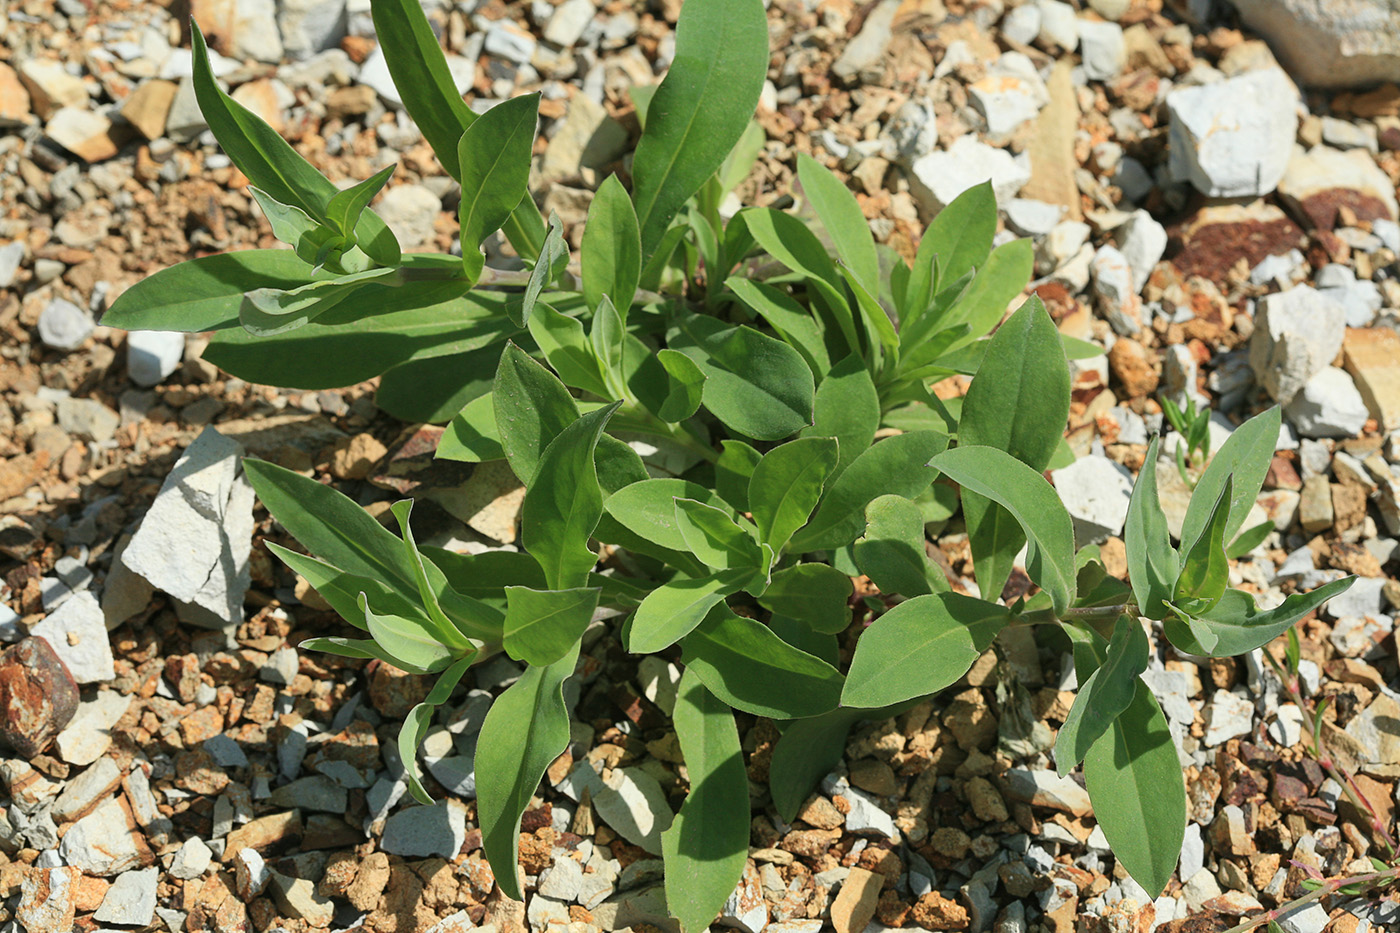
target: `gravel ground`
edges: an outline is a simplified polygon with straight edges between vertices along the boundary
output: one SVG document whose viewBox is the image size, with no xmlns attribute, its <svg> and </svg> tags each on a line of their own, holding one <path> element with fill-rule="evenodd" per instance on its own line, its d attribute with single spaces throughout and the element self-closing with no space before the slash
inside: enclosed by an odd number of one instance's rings
<svg viewBox="0 0 1400 933">
<path fill-rule="evenodd" d="M 361 930 L 384 932 L 674 930 L 661 898 L 658 836 L 686 791 L 676 738 L 666 727 L 680 669 L 663 658 L 629 659 L 606 622 L 590 628 L 568 696 L 575 731 L 523 821 L 526 905 L 497 892 L 475 828 L 473 749 L 486 707 L 520 670 L 503 658 L 476 670 L 421 752 L 437 807 L 410 803 L 393 737 L 428 685 L 388 667 L 297 651 L 303 638 L 342 630 L 317 595 L 270 556 L 263 541 L 290 543 L 255 504 L 235 458 L 246 451 L 330 481 L 377 513 L 411 493 L 419 540 L 470 551 L 514 543 L 520 491 L 501 469 L 431 461 L 438 428 L 399 424 L 376 410 L 371 384 L 320 393 L 247 385 L 199 360 L 200 338 L 122 333 L 95 323 L 106 305 L 145 274 L 188 257 L 274 243 L 270 230 L 194 107 L 184 7 L 207 26 L 221 79 L 334 180 L 356 180 L 401 162 L 378 208 L 407 249 L 452 249 L 458 191 L 399 107 L 362 0 L 195 0 L 181 5 L 0 0 L 0 640 L 6 758 L 0 761 L 0 930 Z M 1069 707 L 1073 679 L 1059 654 L 1011 632 L 944 696 L 852 734 L 845 760 L 788 826 L 777 819 L 762 789 L 777 732 L 771 722 L 739 715 L 755 798 L 750 869 L 718 922 L 748 933 L 858 933 L 904 927 L 977 933 L 1215 931 L 1295 896 L 1308 872 L 1363 873 L 1386 846 L 1309 753 L 1302 712 L 1328 699 L 1322 738 L 1393 835 L 1400 753 L 1394 573 L 1400 552 L 1400 240 L 1400 93 L 1397 25 L 1368 32 L 1387 52 L 1372 62 L 1301 44 L 1299 4 L 1091 0 L 1085 5 L 924 0 L 774 0 L 768 13 L 774 58 L 757 117 L 768 143 L 740 195 L 758 205 L 790 193 L 797 153 L 811 153 L 849 179 L 878 238 L 911 259 L 925 221 L 966 187 L 991 176 L 1008 236 L 1034 237 L 1038 293 L 1065 333 L 1099 343 L 1105 355 L 1076 363 L 1069 441 L 1081 459 L 1052 476 L 1083 541 L 1100 541 L 1111 572 L 1123 575 L 1122 519 L 1164 398 L 1211 406 L 1214 447 L 1248 414 L 1277 401 L 1287 422 L 1254 517 L 1277 530 L 1233 567 L 1232 581 L 1268 604 L 1351 572 L 1363 579 L 1300 626 L 1302 696 L 1289 695 L 1259 654 L 1233 661 L 1181 657 L 1156 632 L 1149 678 L 1183 747 L 1191 816 L 1178 877 L 1155 902 L 1115 865 L 1079 782 L 1056 778 L 1047 751 Z M 679 2 L 426 3 L 472 105 L 543 90 L 534 192 L 576 238 L 594 187 L 625 162 L 639 128 L 626 88 L 655 82 L 670 60 Z M 1400 902 L 1334 898 L 1281 921 L 1288 933 L 1400 929 Z M 935 528 L 930 553 L 960 590 L 973 591 L 965 536 L 957 523 Z M 1167 459 L 1154 468 L 1178 528 L 1187 492 Z M 857 600 L 843 649 L 849 654 L 868 609 Z M 509 247 L 490 242 L 491 262 L 510 266 Z M 1299 94 L 1295 80 L 1338 87 Z"/>
</svg>

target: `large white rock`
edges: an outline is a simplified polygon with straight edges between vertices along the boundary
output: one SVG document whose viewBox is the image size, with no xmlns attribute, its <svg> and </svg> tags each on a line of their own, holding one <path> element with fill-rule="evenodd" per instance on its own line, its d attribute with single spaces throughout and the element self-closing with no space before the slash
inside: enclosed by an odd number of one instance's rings
<svg viewBox="0 0 1400 933">
<path fill-rule="evenodd" d="M 337 47 L 347 30 L 346 0 L 280 0 L 277 19 L 285 54 L 296 59 L 306 59 L 321 51 Z"/>
<path fill-rule="evenodd" d="M 1352 437 L 1359 434 L 1369 417 L 1369 411 L 1351 376 L 1341 369 L 1329 366 L 1309 379 L 1283 411 L 1302 437 Z"/>
<path fill-rule="evenodd" d="M 970 134 L 956 140 L 947 150 L 931 152 L 915 160 L 909 167 L 911 190 L 915 197 L 928 212 L 936 214 L 966 190 L 990 179 L 998 202 L 1002 204 L 1015 197 L 1030 178 L 1029 157 L 1024 153 L 1014 157 L 1004 149 L 998 149 L 981 142 Z"/>
<path fill-rule="evenodd" d="M 1165 98 L 1170 117 L 1169 142 L 1169 171 L 1175 180 L 1188 182 L 1209 197 L 1258 197 L 1274 191 L 1287 167 L 1298 125 L 1296 91 L 1282 69 L 1271 68 L 1243 74 L 1221 82 L 1173 90 Z"/>
<path fill-rule="evenodd" d="M 41 312 L 38 321 L 38 330 L 40 338 L 44 344 L 55 349 L 72 350 L 81 345 L 93 331 L 95 325 L 90 315 L 73 303 L 61 298 L 54 298 Z"/>
<path fill-rule="evenodd" d="M 1140 332 L 1144 324 L 1141 299 L 1135 282 L 1134 269 L 1123 253 L 1111 246 L 1105 244 L 1094 254 L 1092 265 L 1095 307 L 1101 317 L 1107 320 L 1114 331 L 1123 336 L 1132 336 Z"/>
<path fill-rule="evenodd" d="M 1391 0 L 1232 0 L 1246 26 L 1268 40 L 1276 55 L 1302 83 L 1309 86 L 1335 88 L 1362 86 L 1387 81 L 1400 81 L 1400 7 Z"/>
<path fill-rule="evenodd" d="M 178 460 L 121 558 L 126 566 L 175 599 L 178 616 L 187 623 L 215 629 L 242 622 L 242 603 L 250 582 L 249 558 L 253 526 L 253 492 L 240 467 L 241 445 L 208 426 Z"/>
<path fill-rule="evenodd" d="M 219 38 L 227 46 L 226 50 L 235 59 L 255 59 L 262 62 L 275 63 L 282 59 L 283 49 L 277 22 L 275 0 L 194 0 L 191 10 L 210 36 Z"/>
<path fill-rule="evenodd" d="M 1121 533 L 1126 518 L 1133 485 L 1132 475 L 1124 467 L 1102 456 L 1093 455 L 1077 459 L 1073 464 L 1051 473 L 1060 498 L 1073 519 L 1077 546 L 1100 543 L 1107 538 Z"/>
<path fill-rule="evenodd" d="M 1312 377 L 1330 365 L 1341 348 L 1346 328 L 1346 310 L 1339 302 L 1307 285 L 1300 285 L 1287 291 L 1267 296 L 1257 303 L 1254 330 L 1250 346 L 1250 363 L 1256 379 L 1276 401 L 1286 405 Z"/>
</svg>

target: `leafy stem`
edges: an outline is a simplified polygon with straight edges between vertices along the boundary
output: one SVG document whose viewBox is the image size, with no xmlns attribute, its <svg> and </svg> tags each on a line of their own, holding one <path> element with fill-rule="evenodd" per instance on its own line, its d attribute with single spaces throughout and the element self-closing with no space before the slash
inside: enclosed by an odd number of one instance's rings
<svg viewBox="0 0 1400 933">
<path fill-rule="evenodd" d="M 1335 878 L 1324 881 L 1315 890 L 1287 902 L 1275 909 L 1229 929 L 1224 933 L 1248 933 L 1260 927 L 1273 922 L 1308 904 L 1327 896 L 1341 889 L 1362 886 L 1370 887 L 1392 881 L 1400 875 L 1400 867 L 1393 867 L 1386 870 L 1347 878 Z"/>
</svg>

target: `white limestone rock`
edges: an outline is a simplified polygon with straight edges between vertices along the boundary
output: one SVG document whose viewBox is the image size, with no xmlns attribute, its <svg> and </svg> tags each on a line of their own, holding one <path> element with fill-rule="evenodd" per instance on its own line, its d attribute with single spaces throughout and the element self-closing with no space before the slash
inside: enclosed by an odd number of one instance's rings
<svg viewBox="0 0 1400 933">
<path fill-rule="evenodd" d="M 1286 405 L 1312 377 L 1330 365 L 1340 351 L 1346 328 L 1346 309 L 1333 299 L 1305 284 L 1260 299 L 1256 306 L 1255 327 L 1250 346 L 1250 363 L 1256 379 L 1276 401 Z"/>
<path fill-rule="evenodd" d="M 89 591 L 83 591 L 70 598 L 31 629 L 31 634 L 46 637 L 56 654 L 65 662 L 78 685 L 112 680 L 115 676 L 114 662 L 103 611 L 95 596 Z"/>
<path fill-rule="evenodd" d="M 1025 153 L 1014 157 L 1004 149 L 998 149 L 981 142 L 970 134 L 957 139 L 947 150 L 933 151 L 913 161 L 909 168 L 911 191 L 922 207 L 931 214 L 936 214 L 966 190 L 985 181 L 991 181 L 998 203 L 1003 204 L 1014 198 L 1030 179 L 1030 163 Z"/>
<path fill-rule="evenodd" d="M 1176 181 L 1187 181 L 1208 197 L 1259 197 L 1274 191 L 1287 168 L 1298 126 L 1296 90 L 1282 69 L 1272 68 L 1244 73 L 1224 81 L 1173 90 L 1165 98 L 1170 117 L 1169 142 L 1169 172 Z"/>
<path fill-rule="evenodd" d="M 1359 434 L 1370 416 L 1364 401 L 1351 376 L 1339 368 L 1327 367 L 1312 377 L 1285 407 L 1284 414 L 1301 436 L 1310 438 L 1333 437 L 1339 438 L 1352 437 Z"/>
<path fill-rule="evenodd" d="M 1077 546 L 1096 544 L 1121 533 L 1127 514 L 1133 483 L 1132 475 L 1123 467 L 1103 456 L 1092 455 L 1080 458 L 1071 465 L 1052 472 L 1056 490 L 1073 520 Z"/>
</svg>

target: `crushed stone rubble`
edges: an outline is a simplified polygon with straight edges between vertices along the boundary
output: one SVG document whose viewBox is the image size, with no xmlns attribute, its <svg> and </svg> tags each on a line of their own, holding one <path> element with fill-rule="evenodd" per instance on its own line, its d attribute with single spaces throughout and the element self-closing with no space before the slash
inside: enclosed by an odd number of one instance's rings
<svg viewBox="0 0 1400 933">
<path fill-rule="evenodd" d="M 667 723 L 681 672 L 664 658 L 628 659 L 606 625 L 594 625 L 567 691 L 573 736 L 521 823 L 527 904 L 503 898 L 483 854 L 476 814 L 475 738 L 492 698 L 521 671 L 504 659 L 473 671 L 419 752 L 435 806 L 413 803 L 393 739 L 427 685 L 390 667 L 296 650 L 305 637 L 341 631 L 326 603 L 263 547 L 291 541 L 256 506 L 238 460 L 245 452 L 336 483 L 383 518 L 392 499 L 413 494 L 419 541 L 469 551 L 514 545 L 521 491 L 511 478 L 430 459 L 440 429 L 398 425 L 376 411 L 372 384 L 311 393 L 248 385 L 201 360 L 199 335 L 118 332 L 99 323 L 106 306 L 143 275 L 189 257 L 275 243 L 236 169 L 218 148 L 194 100 L 187 29 L 166 5 L 14 0 L 0 45 L 0 640 L 0 930 L 29 933 L 122 929 L 225 933 L 364 929 L 376 933 L 669 931 L 658 842 L 687 789 L 678 744 Z M 1166 430 L 1160 399 L 1212 407 L 1212 450 L 1264 404 L 1283 405 L 1285 425 L 1249 525 L 1272 521 L 1272 533 L 1230 572 L 1265 607 L 1349 573 L 1362 579 L 1299 627 L 1303 696 L 1328 703 L 1323 739 L 1391 825 L 1400 782 L 1396 624 L 1400 526 L 1400 17 L 1378 0 L 1095 0 L 1075 5 L 1054 0 L 774 0 L 768 12 L 774 58 L 757 116 L 767 143 L 731 208 L 792 194 L 797 153 L 810 153 L 848 179 L 877 238 L 911 259 L 925 223 L 969 186 L 991 180 L 1008 237 L 1033 239 L 1036 293 L 1067 335 L 1097 343 L 1103 355 L 1075 361 L 1069 444 L 1080 459 L 1052 475 L 1082 544 L 1097 543 L 1111 574 L 1125 575 L 1122 532 L 1133 475 L 1154 468 L 1174 535 L 1187 500 L 1169 432 L 1158 464 L 1143 463 L 1148 437 Z M 1297 895 L 1306 872 L 1365 873 L 1382 847 L 1306 748 L 1302 714 L 1261 657 L 1203 660 L 1175 652 L 1156 629 L 1147 673 L 1183 752 L 1190 821 L 1176 879 L 1154 900 L 1115 863 L 1078 777 L 1057 777 L 1050 747 L 1076 686 L 1053 652 L 1009 634 L 957 686 L 890 721 L 864 724 L 791 825 L 758 799 L 746 872 L 717 923 L 744 933 L 876 933 L 901 928 L 978 933 L 1179 933 L 1224 927 Z M 219 80 L 337 182 L 402 163 L 376 207 L 407 249 L 452 249 L 458 192 L 402 108 L 363 0 L 193 0 Z M 477 110 L 521 92 L 541 90 L 542 141 L 532 187 L 575 242 L 596 185 L 624 162 L 640 130 L 627 88 L 654 82 L 673 58 L 679 2 L 425 2 L 459 88 Z M 1363 933 L 1400 927 L 1400 902 L 1344 898 L 1280 920 L 1288 933 Z M 764 782 L 778 733 L 771 721 L 738 716 L 751 779 Z M 974 593 L 965 534 L 935 526 L 937 559 L 956 588 Z M 489 261 L 510 265 L 509 246 L 491 239 Z M 966 390 L 957 378 L 934 387 L 945 398 Z"/>
</svg>

